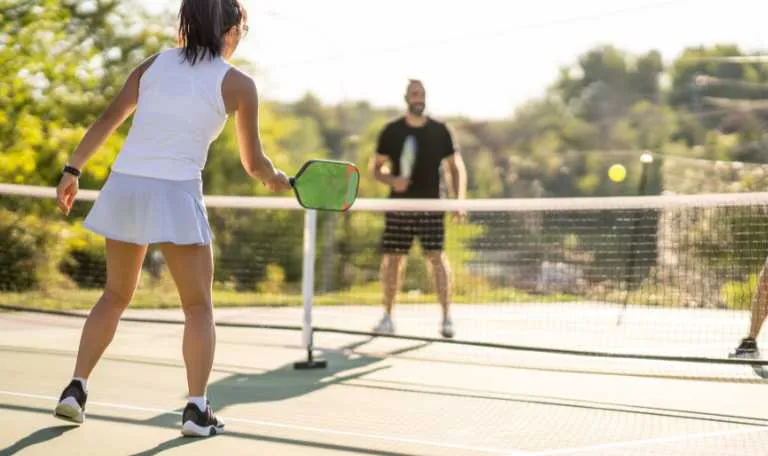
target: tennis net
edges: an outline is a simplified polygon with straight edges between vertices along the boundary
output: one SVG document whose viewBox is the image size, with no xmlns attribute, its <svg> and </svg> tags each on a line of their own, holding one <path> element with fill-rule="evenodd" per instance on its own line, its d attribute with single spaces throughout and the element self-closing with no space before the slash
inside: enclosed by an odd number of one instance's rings
<svg viewBox="0 0 768 456">
<path fill-rule="evenodd" d="M 312 304 L 313 324 L 318 330 L 369 333 L 382 315 L 381 242 L 387 212 L 407 213 L 405 231 L 427 232 L 435 226 L 421 226 L 425 213 L 445 214 L 444 250 L 450 266 L 452 315 L 456 332 L 454 342 L 615 356 L 694 358 L 728 361 L 728 354 L 746 334 L 760 271 L 768 252 L 768 193 L 742 193 L 635 197 L 402 201 L 363 198 L 347 213 L 318 213 L 316 225 L 309 232 L 316 243 Z M 0 185 L 0 298 L 0 304 L 26 308 L 87 309 L 96 301 L 105 278 L 103 241 L 80 227 L 96 192 L 82 191 L 74 214 L 66 220 L 56 215 L 52 189 Z M 216 268 L 213 300 L 218 307 L 255 307 L 266 311 L 251 319 L 257 323 L 300 328 L 305 229 L 305 213 L 292 198 L 207 197 L 208 213 L 215 237 Z M 431 264 L 417 239 L 407 255 L 403 281 L 393 313 L 397 336 L 439 339 L 440 308 Z M 175 289 L 157 248 L 150 247 L 133 308 L 161 308 L 179 306 Z M 466 221 L 452 219 L 455 212 L 466 213 Z"/>
</svg>

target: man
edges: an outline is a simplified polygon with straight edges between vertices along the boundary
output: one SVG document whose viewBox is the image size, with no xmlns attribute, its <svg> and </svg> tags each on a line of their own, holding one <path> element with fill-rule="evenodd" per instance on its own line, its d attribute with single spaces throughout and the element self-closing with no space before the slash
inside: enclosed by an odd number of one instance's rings
<svg viewBox="0 0 768 456">
<path fill-rule="evenodd" d="M 757 295 L 753 300 L 752 304 L 750 329 L 747 337 L 743 339 L 738 347 L 729 356 L 733 358 L 759 358 L 760 355 L 756 339 L 768 314 L 768 272 L 765 265 L 759 276 L 757 291 Z M 768 259 L 765 264 L 768 266 Z"/>
<path fill-rule="evenodd" d="M 425 86 L 420 80 L 409 80 L 405 95 L 407 110 L 404 115 L 388 123 L 379 135 L 376 154 L 371 167 L 375 179 L 391 187 L 390 199 L 413 198 L 440 198 L 440 174 L 442 163 L 446 162 L 450 177 L 449 187 L 458 199 L 464 199 L 466 194 L 466 171 L 462 158 L 449 130 L 445 124 L 425 115 Z M 432 272 L 442 310 L 441 336 L 448 338 L 453 337 L 454 331 L 449 309 L 450 291 L 450 267 L 444 251 L 444 214 L 432 212 L 392 212 L 386 214 L 381 246 L 382 251 L 381 274 L 383 293 L 384 316 L 373 330 L 378 333 L 394 333 L 392 313 L 396 295 L 400 288 L 408 254 L 414 238 L 418 237 L 426 257 L 432 266 Z"/>
</svg>

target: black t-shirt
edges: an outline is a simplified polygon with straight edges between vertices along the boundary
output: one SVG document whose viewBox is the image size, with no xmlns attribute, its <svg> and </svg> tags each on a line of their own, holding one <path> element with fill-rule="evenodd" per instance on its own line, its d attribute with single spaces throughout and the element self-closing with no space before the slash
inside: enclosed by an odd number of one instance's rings
<svg viewBox="0 0 768 456">
<path fill-rule="evenodd" d="M 391 164 L 391 174 L 400 176 L 400 157 L 407 138 L 413 136 L 416 146 L 416 157 L 411 175 L 411 184 L 405 192 L 401 193 L 390 191 L 390 198 L 440 198 L 440 169 L 442 160 L 454 154 L 455 150 L 452 134 L 444 123 L 428 118 L 426 124 L 421 127 L 412 127 L 407 124 L 404 117 L 399 118 L 388 123 L 379 135 L 376 153 L 389 157 Z"/>
</svg>

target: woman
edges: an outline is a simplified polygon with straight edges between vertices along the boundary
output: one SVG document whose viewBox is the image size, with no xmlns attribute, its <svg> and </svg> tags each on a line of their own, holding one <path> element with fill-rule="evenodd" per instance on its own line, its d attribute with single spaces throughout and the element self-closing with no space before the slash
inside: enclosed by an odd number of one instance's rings
<svg viewBox="0 0 768 456">
<path fill-rule="evenodd" d="M 183 356 L 186 368 L 189 398 L 182 417 L 182 434 L 192 436 L 208 436 L 223 431 L 223 423 L 215 417 L 206 398 L 206 389 L 214 357 L 215 335 L 211 295 L 213 266 L 210 230 L 203 201 L 201 175 L 211 142 L 220 134 L 229 115 L 235 114 L 241 161 L 246 172 L 276 193 L 291 189 L 287 176 L 276 169 L 262 150 L 259 133 L 257 89 L 252 78 L 227 63 L 247 30 L 247 14 L 238 0 L 183 0 L 179 12 L 179 47 L 159 53 L 141 64 L 131 73 L 122 89 L 106 110 L 90 128 L 66 166 L 57 189 L 59 209 L 68 215 L 78 190 L 78 177 L 84 165 L 117 127 L 136 109 L 133 123 L 108 179 L 85 221 L 86 228 L 106 237 L 107 279 L 103 294 L 91 311 L 82 332 L 73 378 L 61 395 L 54 415 L 82 424 L 87 396 L 87 381 L 93 369 L 112 339 L 122 313 L 132 299 L 148 244 L 159 244 L 178 290 L 185 317 Z"/>
</svg>

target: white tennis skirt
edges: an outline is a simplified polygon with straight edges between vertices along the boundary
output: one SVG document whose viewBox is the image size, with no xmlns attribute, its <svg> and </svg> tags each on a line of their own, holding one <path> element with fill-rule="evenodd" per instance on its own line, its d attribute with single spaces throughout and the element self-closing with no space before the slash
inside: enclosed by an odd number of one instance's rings
<svg viewBox="0 0 768 456">
<path fill-rule="evenodd" d="M 213 237 L 210 228 L 204 203 L 201 179 L 176 181 L 123 174 L 112 172 L 106 181 L 84 222 L 86 228 L 109 239 L 143 245 L 159 243 L 170 243 L 182 245 L 206 245 L 211 243 Z"/>
</svg>

